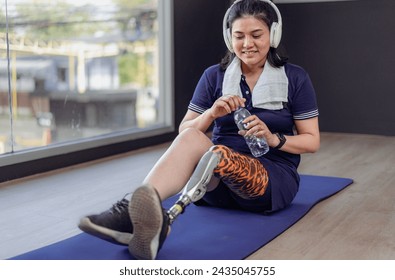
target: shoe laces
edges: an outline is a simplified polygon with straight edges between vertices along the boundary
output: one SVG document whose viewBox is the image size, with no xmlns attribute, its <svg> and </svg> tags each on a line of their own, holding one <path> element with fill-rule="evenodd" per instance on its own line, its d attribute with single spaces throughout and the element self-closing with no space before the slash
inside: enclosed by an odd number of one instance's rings
<svg viewBox="0 0 395 280">
<path fill-rule="evenodd" d="M 113 205 L 109 211 L 113 214 L 117 213 L 121 214 L 122 213 L 128 209 L 129 201 L 127 199 L 123 198 L 122 200 L 118 201 L 114 204 Z"/>
</svg>

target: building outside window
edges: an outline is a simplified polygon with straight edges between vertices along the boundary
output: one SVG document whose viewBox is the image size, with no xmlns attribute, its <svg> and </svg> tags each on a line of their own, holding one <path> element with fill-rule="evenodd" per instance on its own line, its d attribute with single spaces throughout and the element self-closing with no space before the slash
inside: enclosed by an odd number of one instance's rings
<svg viewBox="0 0 395 280">
<path fill-rule="evenodd" d="M 173 128 L 171 112 L 172 84 L 172 73 L 169 61 L 171 57 L 171 25 L 169 13 L 171 1 L 147 0 L 108 0 L 104 1 L 84 0 L 79 1 L 61 0 L 13 0 L 0 7 L 0 156 L 11 156 L 22 151 L 31 158 L 38 157 L 43 149 L 51 149 L 53 154 L 60 153 L 66 146 L 68 151 L 158 134 Z"/>
</svg>

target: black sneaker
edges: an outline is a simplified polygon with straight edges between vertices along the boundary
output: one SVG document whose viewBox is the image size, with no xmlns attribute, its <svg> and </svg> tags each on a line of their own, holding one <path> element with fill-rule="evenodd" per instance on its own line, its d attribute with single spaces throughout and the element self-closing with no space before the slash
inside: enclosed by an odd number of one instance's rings
<svg viewBox="0 0 395 280">
<path fill-rule="evenodd" d="M 129 216 L 128 209 L 129 201 L 124 198 L 116 203 L 108 210 L 101 213 L 97 215 L 92 215 L 84 217 L 80 220 L 78 227 L 83 231 L 94 236 L 113 243 L 120 245 L 128 245 L 133 235 L 133 227 Z"/>
<path fill-rule="evenodd" d="M 135 191 L 129 205 L 129 213 L 130 217 L 133 222 L 134 231 L 133 236 L 129 244 L 129 251 L 135 258 L 139 259 L 148 260 L 155 259 L 159 250 L 160 250 L 168 234 L 170 227 L 170 220 L 166 212 L 162 207 L 160 198 L 157 192 L 153 187 L 147 186 L 142 186 Z"/>
</svg>

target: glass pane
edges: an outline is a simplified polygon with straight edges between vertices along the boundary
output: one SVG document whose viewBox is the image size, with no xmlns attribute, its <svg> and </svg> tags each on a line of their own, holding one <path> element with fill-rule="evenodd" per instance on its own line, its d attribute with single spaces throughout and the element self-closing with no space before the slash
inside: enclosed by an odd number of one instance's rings
<svg viewBox="0 0 395 280">
<path fill-rule="evenodd" d="M 14 151 L 16 151 L 105 135 L 124 131 L 137 132 L 152 127 L 157 127 L 163 124 L 158 116 L 163 115 L 159 92 L 159 47 L 158 0 L 108 0 L 104 1 L 86 0 L 75 1 L 67 0 L 17 0 L 8 2 L 10 64 L 11 104 L 8 104 L 7 58 L 4 40 L 5 32 L 5 10 L 1 7 L 0 24 L 0 96 L 1 112 L 0 153 L 10 151 L 8 126 L 10 122 L 8 108 L 12 109 L 14 140 Z"/>
<path fill-rule="evenodd" d="M 0 154 L 6 153 L 11 151 L 11 130 L 10 107 L 9 87 L 8 84 L 9 81 L 8 76 L 8 66 L 9 68 L 7 57 L 7 37 L 5 32 L 6 28 L 6 11 L 4 5 L 0 5 L 0 70 Z"/>
</svg>

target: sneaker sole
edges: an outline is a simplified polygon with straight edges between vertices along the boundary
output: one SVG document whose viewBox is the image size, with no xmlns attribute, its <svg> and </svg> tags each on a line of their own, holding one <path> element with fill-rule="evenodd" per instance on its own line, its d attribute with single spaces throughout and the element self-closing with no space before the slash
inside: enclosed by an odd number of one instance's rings
<svg viewBox="0 0 395 280">
<path fill-rule="evenodd" d="M 156 258 L 159 246 L 159 239 L 162 228 L 163 220 L 163 215 L 160 198 L 158 196 L 155 189 L 147 186 L 144 186 L 137 189 L 134 193 L 129 204 L 129 214 L 133 224 L 134 231 L 133 236 L 129 244 L 129 251 L 135 258 L 143 260 L 151 260 Z"/>
<path fill-rule="evenodd" d="M 118 245 L 122 245 L 124 246 L 129 244 L 131 239 L 132 239 L 133 235 L 132 233 L 120 232 L 109 229 L 105 227 L 98 226 L 97 224 L 92 223 L 90 219 L 87 217 L 85 217 L 80 220 L 80 222 L 78 226 L 81 230 L 89 234 L 102 239 Z"/>
</svg>

